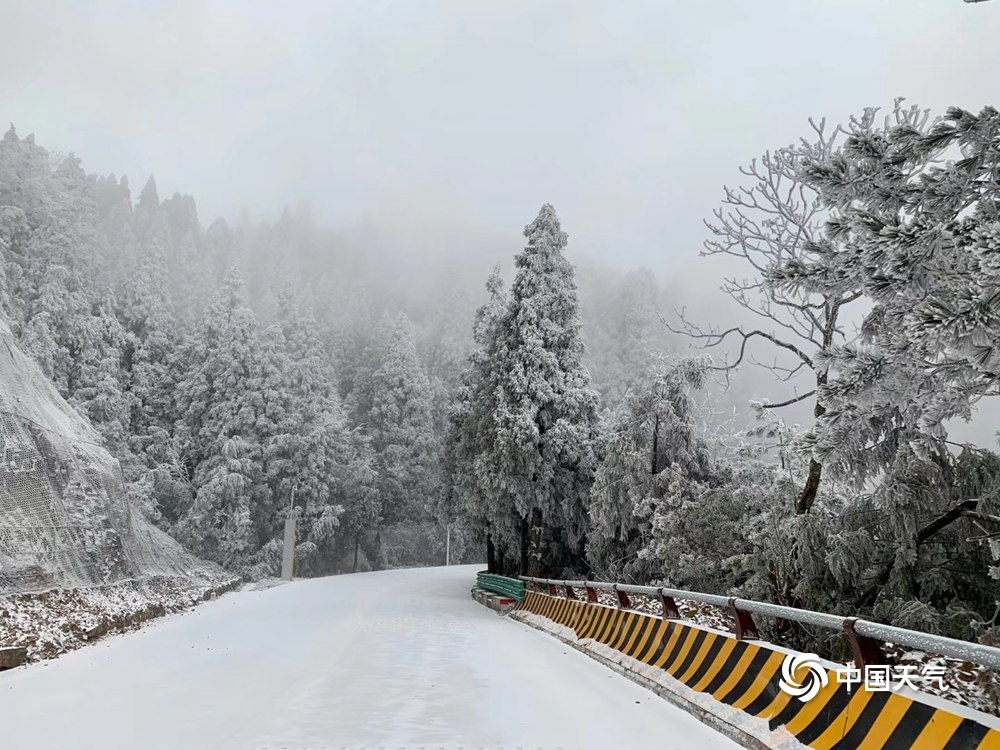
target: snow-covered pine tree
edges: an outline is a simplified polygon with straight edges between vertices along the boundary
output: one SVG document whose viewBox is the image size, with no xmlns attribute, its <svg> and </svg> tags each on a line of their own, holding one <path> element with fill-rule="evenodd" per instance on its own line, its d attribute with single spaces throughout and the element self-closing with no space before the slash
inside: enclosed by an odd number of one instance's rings
<svg viewBox="0 0 1000 750">
<path fill-rule="evenodd" d="M 0 141 L 0 205 L 15 207 L 23 211 L 24 221 L 18 242 L 9 246 L 5 258 L 12 307 L 9 311 L 13 331 L 26 351 L 36 359 L 64 397 L 71 398 L 79 385 L 77 360 L 92 344 L 91 337 L 99 324 L 91 320 L 91 295 L 100 262 L 98 250 L 98 214 L 93 182 L 83 173 L 77 159 L 71 155 L 56 162 L 29 136 L 20 140 L 12 127 Z"/>
<path fill-rule="evenodd" d="M 130 452 L 138 459 L 135 467 L 123 466 L 127 480 L 137 482 L 138 490 L 150 507 L 155 507 L 168 526 L 175 523 L 190 494 L 189 478 L 181 462 L 181 448 L 175 427 L 179 417 L 176 399 L 176 385 L 186 374 L 186 362 L 180 353 L 186 332 L 179 324 L 169 295 L 168 278 L 158 245 L 154 244 L 142 249 L 135 268 L 122 282 L 118 300 L 118 317 L 124 327 L 126 340 L 121 363 L 129 407 Z"/>
<path fill-rule="evenodd" d="M 371 406 L 371 394 L 370 389 L 371 375 L 383 355 L 378 335 L 380 327 L 371 325 L 377 316 L 367 290 L 361 286 L 353 286 L 345 292 L 344 308 L 339 318 L 333 321 L 330 339 L 337 365 L 337 377 L 338 389 L 349 415 L 354 423 L 363 424 Z"/>
<path fill-rule="evenodd" d="M 159 210 L 168 229 L 169 251 L 165 255 L 169 272 L 172 299 L 176 309 L 186 321 L 192 322 L 200 319 L 216 285 L 217 281 L 211 270 L 211 262 L 205 250 L 195 202 L 191 196 L 175 194 L 170 198 L 161 202 Z"/>
<path fill-rule="evenodd" d="M 639 558 L 639 551 L 653 543 L 652 508 L 664 502 L 677 483 L 668 480 L 674 475 L 690 482 L 710 483 L 712 473 L 707 448 L 695 434 L 694 405 L 687 389 L 702 387 L 705 376 L 705 363 L 688 361 L 656 374 L 628 393 L 604 429 L 602 457 L 596 473 L 590 503 L 591 532 L 588 541 L 588 558 L 594 569 L 609 580 L 644 582 L 664 575 L 656 559 Z"/>
<path fill-rule="evenodd" d="M 449 428 L 444 442 L 445 512 L 449 518 L 463 517 L 486 538 L 488 569 L 492 572 L 515 571 L 519 541 L 516 515 L 508 494 L 490 491 L 498 484 L 486 475 L 490 468 L 490 462 L 482 460 L 483 448 L 493 442 L 494 432 L 491 395 L 489 385 L 492 381 L 491 368 L 494 362 L 488 355 L 501 321 L 508 308 L 509 300 L 498 265 L 493 270 L 486 283 L 489 299 L 476 312 L 473 328 L 474 350 L 469 356 L 460 377 L 449 414 Z M 509 563 L 499 558 L 505 555 L 512 559 Z"/>
<path fill-rule="evenodd" d="M 177 535 L 203 557 L 217 561 L 231 570 L 247 571 L 258 547 L 253 520 L 255 487 L 260 481 L 260 469 L 252 454 L 259 452 L 239 435 L 222 435 L 214 446 L 218 452 L 211 455 L 199 467 L 196 479 L 198 485 L 193 504 L 175 527 Z"/>
<path fill-rule="evenodd" d="M 203 251 L 212 282 L 216 285 L 224 278 L 227 271 L 235 262 L 234 252 L 234 236 L 226 221 L 220 218 L 213 221 L 204 234 L 202 245 Z"/>
<path fill-rule="evenodd" d="M 421 339 L 418 343 L 418 353 L 425 364 L 431 387 L 435 433 L 442 441 L 448 429 L 449 404 L 453 401 L 465 363 L 473 344 L 467 324 L 468 316 L 473 310 L 468 293 L 463 289 L 451 293 L 421 332 Z"/>
<path fill-rule="evenodd" d="M 16 282 L 16 278 L 20 273 L 20 267 L 11 261 L 12 256 L 19 254 L 26 243 L 29 229 L 25 212 L 21 209 L 13 206 L 0 205 L 0 309 L 9 322 L 20 318 L 20 302 L 10 295 L 11 284 Z"/>
<path fill-rule="evenodd" d="M 176 394 L 180 418 L 178 426 L 181 449 L 194 495 L 193 504 L 182 512 L 175 529 L 179 537 L 200 554 L 239 569 L 247 569 L 261 540 L 258 509 L 268 509 L 272 501 L 271 490 L 263 478 L 262 433 L 267 434 L 266 393 L 262 390 L 265 357 L 254 315 L 244 303 L 240 274 L 234 267 L 216 295 L 194 337 L 183 353 L 189 372 L 178 384 Z"/>
<path fill-rule="evenodd" d="M 84 340 L 86 344 L 75 351 L 72 368 L 74 389 L 68 400 L 77 411 L 86 416 L 105 441 L 108 449 L 122 464 L 127 476 L 134 476 L 138 460 L 130 451 L 131 416 L 130 399 L 127 391 L 126 374 L 122 367 L 123 357 L 128 344 L 127 332 L 116 315 L 114 301 L 109 293 L 102 299 L 95 302 L 91 311 L 79 321 L 86 327 Z"/>
<path fill-rule="evenodd" d="M 584 355 L 573 266 L 562 254 L 568 243 L 552 205 L 544 204 L 535 220 L 523 230 L 528 244 L 516 258 L 516 272 L 509 306 L 488 349 L 492 363 L 489 386 L 492 400 L 493 434 L 483 453 L 494 498 L 510 498 L 520 526 L 520 567 L 536 575 L 546 568 L 583 565 L 582 552 L 587 526 L 587 498 L 596 465 L 597 393 L 590 388 L 590 377 L 583 363 Z M 504 500 L 498 507 L 508 507 Z"/>
<path fill-rule="evenodd" d="M 336 487 L 337 504 L 344 509 L 339 518 L 340 530 L 336 564 L 339 572 L 357 572 L 360 565 L 369 563 L 360 559 L 363 544 L 381 524 L 381 510 L 378 491 L 378 478 L 375 468 L 375 459 L 370 440 L 358 427 L 348 433 L 346 442 L 341 448 L 339 464 L 342 469 L 342 479 Z"/>
<path fill-rule="evenodd" d="M 286 285 L 277 296 L 277 322 L 267 331 L 272 340 L 271 383 L 265 385 L 272 433 L 264 438 L 265 476 L 276 504 L 273 515 L 276 520 L 284 517 L 283 499 L 295 492 L 295 507 L 301 509 L 298 554 L 301 569 L 316 572 L 333 572 L 336 554 L 334 536 L 343 508 L 338 502 L 338 485 L 349 482 L 352 462 L 350 436 L 314 321 L 300 310 L 296 294 Z M 279 532 L 279 526 L 275 524 L 272 531 Z"/>
<path fill-rule="evenodd" d="M 150 235 L 150 231 L 155 219 L 160 218 L 163 222 L 164 229 L 169 233 L 169 228 L 166 223 L 166 219 L 162 212 L 157 185 L 154 176 L 150 175 L 139 194 L 134 211 L 138 236 L 143 240 L 147 240 Z"/>
<path fill-rule="evenodd" d="M 128 180 L 124 175 L 120 181 L 112 175 L 98 179 L 95 189 L 100 225 L 103 262 L 101 266 L 98 287 L 106 289 L 111 289 L 117 297 L 136 266 L 139 253 L 139 248 L 136 237 L 132 204 Z"/>
<path fill-rule="evenodd" d="M 439 459 L 431 410 L 431 397 L 428 378 L 417 356 L 412 325 L 406 316 L 401 313 L 383 324 L 382 337 L 384 356 L 370 378 L 371 409 L 368 416 L 369 430 L 375 455 L 382 520 L 385 527 L 403 523 L 425 522 L 429 520 L 440 490 Z"/>
<path fill-rule="evenodd" d="M 657 357 L 667 351 L 669 331 L 659 323 L 657 308 L 659 292 L 654 275 L 648 269 L 639 269 L 617 277 L 607 273 L 587 275 L 588 287 L 581 287 L 581 314 L 584 321 L 583 334 L 587 347 L 586 361 L 596 390 L 600 391 L 602 407 L 613 409 L 619 405 L 629 388 L 645 381 L 657 364 Z"/>
</svg>

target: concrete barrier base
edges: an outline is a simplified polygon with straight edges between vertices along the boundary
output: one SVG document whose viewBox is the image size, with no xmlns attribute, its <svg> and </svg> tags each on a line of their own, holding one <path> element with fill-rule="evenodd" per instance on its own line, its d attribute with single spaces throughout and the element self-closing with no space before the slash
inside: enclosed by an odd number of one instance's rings
<svg viewBox="0 0 1000 750">
<path fill-rule="evenodd" d="M 511 597 L 506 596 L 478 588 L 472 588 L 471 593 L 472 597 L 478 602 L 492 609 L 502 615 L 509 613 L 516 606 L 517 601 Z"/>
</svg>

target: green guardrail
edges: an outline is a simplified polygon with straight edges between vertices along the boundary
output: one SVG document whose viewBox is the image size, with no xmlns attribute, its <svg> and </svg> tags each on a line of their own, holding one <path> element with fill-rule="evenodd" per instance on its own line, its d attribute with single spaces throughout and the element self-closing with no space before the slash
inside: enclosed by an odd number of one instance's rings
<svg viewBox="0 0 1000 750">
<path fill-rule="evenodd" d="M 525 586 L 524 582 L 520 580 L 485 572 L 481 572 L 477 574 L 477 587 L 513 598 L 520 602 L 524 599 L 525 593 Z"/>
</svg>

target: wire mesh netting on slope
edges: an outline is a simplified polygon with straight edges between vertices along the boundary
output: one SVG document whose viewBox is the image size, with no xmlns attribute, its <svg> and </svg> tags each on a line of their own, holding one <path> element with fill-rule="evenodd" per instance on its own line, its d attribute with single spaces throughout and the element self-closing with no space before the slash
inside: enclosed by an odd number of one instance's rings
<svg viewBox="0 0 1000 750">
<path fill-rule="evenodd" d="M 0 593 L 102 584 L 135 577 L 155 575 L 194 578 L 218 578 L 221 570 L 194 557 L 132 507 L 118 462 L 109 454 L 95 430 L 64 400 L 34 362 L 19 349 L 6 323 L 0 320 Z"/>
</svg>

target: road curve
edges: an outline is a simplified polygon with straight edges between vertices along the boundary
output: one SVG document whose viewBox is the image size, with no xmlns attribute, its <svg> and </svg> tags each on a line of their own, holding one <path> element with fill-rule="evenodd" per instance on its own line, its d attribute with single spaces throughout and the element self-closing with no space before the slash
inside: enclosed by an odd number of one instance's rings
<svg viewBox="0 0 1000 750">
<path fill-rule="evenodd" d="M 739 747 L 683 712 L 557 640 L 478 605 L 468 596 L 476 566 L 393 571 L 304 580 L 263 590 L 239 592 L 47 662 L 0 673 L 0 745 L 6 750 L 118 750 L 157 749 L 310 750 L 350 748 L 638 748 L 718 750 Z"/>
</svg>

